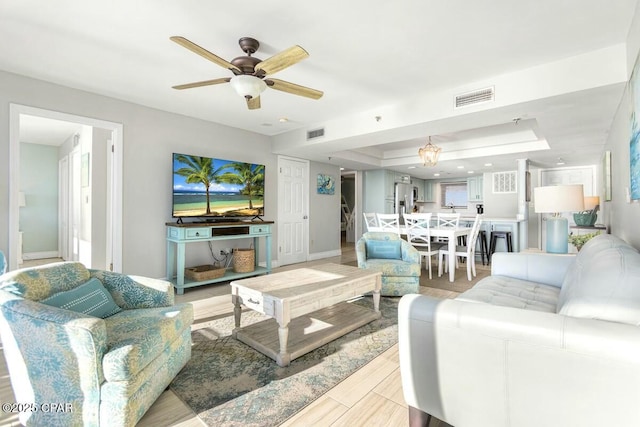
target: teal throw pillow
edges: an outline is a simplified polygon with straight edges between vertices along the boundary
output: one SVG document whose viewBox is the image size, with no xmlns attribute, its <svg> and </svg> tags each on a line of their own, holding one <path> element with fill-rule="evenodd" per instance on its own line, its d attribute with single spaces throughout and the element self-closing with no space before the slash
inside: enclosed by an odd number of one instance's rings
<svg viewBox="0 0 640 427">
<path fill-rule="evenodd" d="M 90 280 L 74 289 L 54 294 L 47 298 L 39 301 L 44 304 L 100 318 L 105 318 L 115 314 L 123 310 L 114 301 L 111 295 L 97 278 L 91 278 Z"/>
<path fill-rule="evenodd" d="M 388 259 L 401 259 L 401 241 L 397 240 L 369 240 L 365 242 L 367 258 Z"/>
</svg>

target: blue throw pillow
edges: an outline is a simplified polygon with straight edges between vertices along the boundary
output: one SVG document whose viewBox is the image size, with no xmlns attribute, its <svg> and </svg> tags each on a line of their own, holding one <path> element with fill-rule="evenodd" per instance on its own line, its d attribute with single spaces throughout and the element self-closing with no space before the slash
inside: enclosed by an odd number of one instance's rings
<svg viewBox="0 0 640 427">
<path fill-rule="evenodd" d="M 100 318 L 105 318 L 115 314 L 123 310 L 114 301 L 111 295 L 97 278 L 91 278 L 90 280 L 74 289 L 54 294 L 47 298 L 39 301 L 44 304 Z"/>
<path fill-rule="evenodd" d="M 401 252 L 401 242 L 398 240 L 369 240 L 365 242 L 367 258 L 388 259 L 402 259 Z"/>
</svg>

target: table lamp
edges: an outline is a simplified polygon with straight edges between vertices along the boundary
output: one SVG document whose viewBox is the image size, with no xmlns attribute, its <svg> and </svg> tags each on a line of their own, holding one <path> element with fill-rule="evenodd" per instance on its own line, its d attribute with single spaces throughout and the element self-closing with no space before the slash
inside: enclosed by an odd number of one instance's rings
<svg viewBox="0 0 640 427">
<path fill-rule="evenodd" d="M 600 200 L 598 196 L 589 196 L 584 198 L 584 208 L 585 210 L 578 213 L 573 213 L 574 222 L 579 226 L 586 226 L 593 227 L 597 219 L 597 212 L 599 208 Z"/>
<path fill-rule="evenodd" d="M 536 213 L 552 213 L 552 217 L 546 219 L 546 251 L 550 253 L 568 253 L 568 220 L 560 215 L 561 213 L 568 212 L 580 212 L 585 210 L 584 203 L 583 184 L 576 185 L 563 185 L 539 187 L 534 188 L 534 204 Z"/>
</svg>

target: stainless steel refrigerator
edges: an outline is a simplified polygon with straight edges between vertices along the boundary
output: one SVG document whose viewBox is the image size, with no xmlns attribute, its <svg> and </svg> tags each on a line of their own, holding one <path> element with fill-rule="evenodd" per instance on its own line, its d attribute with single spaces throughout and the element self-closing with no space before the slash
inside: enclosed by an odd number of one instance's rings
<svg viewBox="0 0 640 427">
<path fill-rule="evenodd" d="M 395 185 L 395 198 L 394 205 L 395 213 L 399 213 L 402 219 L 402 214 L 407 213 L 412 213 L 414 209 L 415 203 L 417 199 L 418 193 L 418 188 L 411 184 L 397 183 Z"/>
</svg>

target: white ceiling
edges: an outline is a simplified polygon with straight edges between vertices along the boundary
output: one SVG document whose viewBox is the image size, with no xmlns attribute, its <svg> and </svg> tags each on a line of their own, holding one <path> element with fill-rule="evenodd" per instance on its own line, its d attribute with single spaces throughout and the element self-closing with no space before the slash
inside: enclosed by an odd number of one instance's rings
<svg viewBox="0 0 640 427">
<path fill-rule="evenodd" d="M 452 88 L 625 43 L 638 0 L 544 0 L 538 1 L 512 0 L 467 1 L 403 0 L 394 2 L 363 0 L 308 2 L 285 0 L 274 2 L 247 0 L 241 2 L 120 0 L 106 2 L 15 0 L 0 0 L 0 40 L 0 69 L 165 110 L 280 138 L 301 129 L 310 129 L 325 122 L 403 103 L 448 88 Z M 514 159 L 526 157 L 543 166 L 553 166 L 560 156 L 571 166 L 597 162 L 624 88 L 624 83 L 516 104 L 511 108 L 481 111 L 437 124 L 438 131 L 408 138 L 402 129 L 388 129 L 372 145 L 357 135 L 334 144 L 281 147 L 277 152 L 331 162 L 354 170 L 384 166 L 427 178 L 439 170 L 445 177 L 486 170 L 485 162 L 503 170 L 515 167 Z M 168 40 L 173 35 L 182 35 L 228 61 L 243 54 L 236 41 L 243 36 L 258 38 L 262 46 L 254 56 L 265 59 L 297 43 L 308 51 L 311 57 L 276 74 L 277 78 L 324 91 L 324 96 L 316 101 L 269 89 L 261 95 L 262 109 L 250 111 L 228 84 L 177 91 L 171 85 L 231 76 L 230 72 Z M 551 149 L 496 155 L 489 146 L 490 155 L 467 157 L 460 145 L 483 146 L 483 137 L 498 140 L 517 128 L 528 137 L 535 134 L 538 144 L 548 143 Z M 416 153 L 429 134 L 443 149 L 442 160 L 435 169 L 406 168 L 419 165 Z"/>
</svg>

